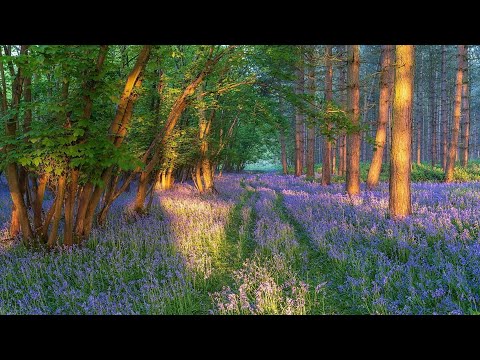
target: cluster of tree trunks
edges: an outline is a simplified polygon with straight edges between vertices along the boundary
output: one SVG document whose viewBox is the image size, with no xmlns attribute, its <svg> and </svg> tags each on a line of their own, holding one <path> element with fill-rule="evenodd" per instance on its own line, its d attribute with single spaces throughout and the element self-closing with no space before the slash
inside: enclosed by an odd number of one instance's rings
<svg viewBox="0 0 480 360">
<path fill-rule="evenodd" d="M 193 94 L 197 93 L 198 100 L 205 94 L 203 85 L 208 75 L 212 73 L 220 59 L 233 50 L 235 46 L 226 47 L 214 56 L 212 46 L 203 67 L 184 88 L 173 104 L 164 126 L 160 128 L 154 139 L 141 158 L 145 166 L 125 174 L 113 166 L 103 169 L 100 176 L 100 181 L 95 183 L 90 179 L 84 184 L 79 183 L 81 173 L 80 169 L 68 167 L 58 177 L 47 174 L 30 174 L 15 162 L 6 165 L 6 175 L 12 200 L 11 236 L 16 236 L 21 233 L 25 243 L 29 245 L 36 242 L 45 243 L 50 247 L 56 246 L 60 241 L 59 234 L 60 223 L 64 218 L 63 244 L 68 246 L 81 242 L 89 237 L 96 218 L 100 225 L 105 224 L 110 207 L 119 196 L 129 189 L 133 180 L 138 179 L 135 200 L 135 212 L 144 213 L 146 198 L 155 188 L 165 190 L 171 188 L 174 181 L 175 170 L 173 166 L 163 169 L 157 169 L 162 160 L 167 140 L 190 102 Z M 146 44 L 141 50 L 131 71 L 128 76 L 114 117 L 108 131 L 108 137 L 114 147 L 119 148 L 126 137 L 134 106 L 139 96 L 144 72 L 150 56 L 152 46 Z M 21 98 L 27 103 L 32 101 L 31 86 L 31 77 L 25 76 L 22 66 L 18 66 L 15 73 L 13 65 L 9 66 L 12 78 L 11 101 L 7 99 L 4 63 L 0 62 L 2 113 L 12 110 L 13 115 L 6 123 L 6 136 L 16 137 L 19 131 L 29 132 L 32 116 L 31 110 L 25 110 L 24 129 L 18 129 L 18 109 Z M 214 191 L 214 179 L 213 175 L 215 166 L 210 160 L 208 137 L 211 125 L 215 118 L 215 109 L 207 117 L 204 110 L 199 110 L 199 146 L 200 158 L 197 163 L 193 177 L 200 191 Z M 97 85 L 97 80 L 85 80 L 83 87 L 85 91 L 82 119 L 89 121 L 93 110 L 93 98 Z M 89 77 L 94 79 L 102 70 L 109 47 L 103 44 L 98 51 L 98 57 Z M 55 199 L 50 209 L 44 209 L 44 198 L 48 185 L 52 188 Z M 69 94 L 69 84 L 68 79 L 62 85 L 61 105 L 65 107 Z M 63 127 L 70 127 L 75 120 L 67 112 Z M 28 46 L 22 44 L 20 55 L 28 54 Z M 77 142 L 85 142 L 89 137 L 88 130 Z M 220 152 L 229 139 L 221 139 Z M 234 122 L 224 138 L 232 135 Z M 3 151 L 13 151 L 12 144 Z M 33 219 L 29 218 L 29 208 L 32 209 Z M 160 82 L 158 88 L 160 93 L 162 86 Z M 147 207 L 151 204 L 151 197 Z"/>
</svg>

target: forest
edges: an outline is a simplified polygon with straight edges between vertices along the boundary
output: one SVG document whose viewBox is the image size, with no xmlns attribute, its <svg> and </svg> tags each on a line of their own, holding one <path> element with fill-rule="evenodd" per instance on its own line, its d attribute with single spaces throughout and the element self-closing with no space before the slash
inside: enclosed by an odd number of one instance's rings
<svg viewBox="0 0 480 360">
<path fill-rule="evenodd" d="M 480 150 L 480 46 L 468 45 L 0 45 L 0 314 L 148 315 L 316 315 L 335 314 L 478 315 L 477 304 L 480 300 Z"/>
</svg>

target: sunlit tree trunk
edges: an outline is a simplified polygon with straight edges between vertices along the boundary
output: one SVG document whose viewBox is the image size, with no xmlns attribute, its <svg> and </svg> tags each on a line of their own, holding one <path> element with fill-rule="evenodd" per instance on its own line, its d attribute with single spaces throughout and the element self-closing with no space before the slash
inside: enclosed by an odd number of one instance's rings
<svg viewBox="0 0 480 360">
<path fill-rule="evenodd" d="M 27 208 L 21 191 L 19 177 L 18 168 L 16 163 L 11 162 L 6 165 L 6 175 L 14 210 L 12 213 L 12 224 L 18 221 L 22 234 L 23 239 L 25 243 L 29 242 L 33 235 L 28 216 Z M 20 100 L 22 95 L 24 78 L 22 68 L 19 67 L 12 85 L 12 100 L 10 106 L 12 113 L 6 121 L 6 135 L 10 138 L 15 138 L 17 135 L 17 126 L 19 106 Z M 28 45 L 22 45 L 20 52 L 21 55 L 25 54 L 28 48 Z M 5 147 L 7 152 L 13 151 L 14 147 L 10 143 Z M 3 68 L 3 63 L 1 60 L 2 68 L 0 69 L 2 77 L 2 82 L 5 81 L 5 76 Z M 13 230 L 17 232 L 16 225 Z M 6 93 L 2 96 L 6 97 Z"/>
<path fill-rule="evenodd" d="M 390 76 L 389 72 L 393 71 L 392 62 L 392 45 L 382 45 L 381 62 L 380 89 L 379 101 L 378 122 L 375 140 L 375 148 L 367 179 L 367 188 L 372 189 L 378 185 L 382 165 L 383 155 L 386 138 L 386 134 L 389 111 L 390 97 L 391 91 L 389 77 Z"/>
<path fill-rule="evenodd" d="M 433 49 L 430 49 L 429 60 L 430 71 L 429 82 L 430 118 L 430 128 L 431 146 L 430 150 L 431 158 L 431 162 L 432 168 L 438 162 L 436 157 L 437 151 L 437 128 L 435 106 L 435 87 L 436 73 L 434 68 Z"/>
<path fill-rule="evenodd" d="M 312 115 L 308 115 L 307 130 L 307 148 L 306 165 L 307 171 L 306 175 L 312 178 L 315 176 L 314 172 L 315 156 L 315 123 L 314 125 L 315 120 Z M 315 83 L 315 68 L 314 49 L 312 45 L 309 49 L 308 58 L 308 72 L 307 77 L 306 88 L 307 92 L 311 98 L 313 106 L 315 101 L 314 99 L 316 86 Z"/>
<path fill-rule="evenodd" d="M 345 176 L 346 172 L 346 135 L 343 131 L 339 136 L 339 157 L 338 176 Z M 345 65 L 341 66 L 339 77 L 339 84 L 341 91 L 341 105 L 343 110 L 346 111 L 347 107 L 347 95 L 346 97 L 347 89 L 346 91 L 347 85 L 346 78 L 347 66 L 347 62 L 345 62 Z M 343 48 L 345 49 L 344 54 L 346 54 L 346 46 Z"/>
<path fill-rule="evenodd" d="M 412 213 L 411 204 L 411 152 L 412 130 L 412 116 L 414 80 L 414 45 L 396 45 L 396 62 L 394 96 L 392 130 L 392 140 L 390 162 L 389 203 L 389 211 L 392 218 L 397 219 L 406 217 Z"/>
<path fill-rule="evenodd" d="M 325 81 L 325 99 L 327 108 L 327 130 L 330 131 L 331 129 L 331 125 L 328 121 L 328 111 L 330 110 L 333 99 L 332 82 L 333 78 L 332 55 L 332 45 L 326 45 L 325 50 L 325 62 L 326 66 Z M 324 144 L 322 160 L 322 185 L 330 185 L 331 181 L 331 175 L 332 171 L 331 167 L 332 147 L 332 143 L 328 137 L 324 137 Z"/>
<path fill-rule="evenodd" d="M 466 47 L 465 51 L 466 55 L 465 58 L 463 79 L 462 92 L 462 115 L 461 138 L 461 152 L 460 157 L 461 165 L 465 167 L 468 163 L 469 146 L 470 130 L 470 114 L 469 101 L 470 103 L 469 94 L 469 63 L 468 65 L 467 47 Z"/>
<path fill-rule="evenodd" d="M 348 86 L 347 90 L 348 112 L 351 122 L 354 128 L 352 132 L 347 135 L 347 142 L 346 150 L 347 154 L 346 177 L 346 190 L 349 195 L 358 195 L 360 192 L 360 156 L 361 136 L 359 128 L 359 101 L 360 97 L 359 92 L 359 55 L 360 57 L 359 45 L 348 45 L 348 67 L 347 78 Z"/>
<path fill-rule="evenodd" d="M 117 148 L 121 146 L 127 133 L 128 128 L 133 110 L 133 105 L 140 94 L 133 89 L 140 89 L 143 79 L 143 73 L 146 65 L 150 57 L 151 46 L 145 45 L 142 49 L 133 68 L 128 77 L 125 85 L 115 117 L 110 126 L 109 131 L 110 139 L 113 145 Z M 92 228 L 96 209 L 100 200 L 101 196 L 104 191 L 104 185 L 97 185 L 94 188 L 89 199 L 85 214 L 83 229 L 80 233 L 83 240 L 89 236 Z M 104 184 L 108 184 L 112 175 L 112 167 L 103 171 L 101 179 Z M 146 182 L 148 185 L 148 176 Z"/>
<path fill-rule="evenodd" d="M 303 157 L 304 151 L 303 147 L 304 127 L 304 115 L 302 109 L 297 105 L 295 115 L 295 176 L 301 176 L 303 173 Z M 295 87 L 295 94 L 299 96 L 303 95 L 304 91 L 304 80 L 303 49 L 301 49 L 300 59 L 295 71 L 296 78 Z"/>
<path fill-rule="evenodd" d="M 453 181 L 454 177 L 454 170 L 457 153 L 458 140 L 461 115 L 462 85 L 463 87 L 463 75 L 465 59 L 466 54 L 465 45 L 458 45 L 458 52 L 457 56 L 458 60 L 458 65 L 456 79 L 454 110 L 451 139 L 449 146 L 448 152 L 446 172 L 445 177 L 445 182 L 449 183 Z"/>
<path fill-rule="evenodd" d="M 441 80 L 441 115 L 442 137 L 442 148 L 441 152 L 442 158 L 442 167 L 444 171 L 446 171 L 447 155 L 447 137 L 448 117 L 448 113 L 447 106 L 448 108 L 446 85 L 447 80 L 446 77 L 446 49 L 445 45 L 442 45 L 442 49 Z"/>
<path fill-rule="evenodd" d="M 204 186 L 198 188 L 199 192 L 211 192 L 214 188 L 214 182 L 209 150 L 209 139 L 211 123 L 215 115 L 215 109 L 212 109 L 212 115 L 207 120 L 204 104 L 204 83 L 199 86 L 197 93 L 197 99 L 199 103 L 198 115 L 199 117 L 199 130 L 200 152 L 200 165 L 202 170 Z"/>
</svg>

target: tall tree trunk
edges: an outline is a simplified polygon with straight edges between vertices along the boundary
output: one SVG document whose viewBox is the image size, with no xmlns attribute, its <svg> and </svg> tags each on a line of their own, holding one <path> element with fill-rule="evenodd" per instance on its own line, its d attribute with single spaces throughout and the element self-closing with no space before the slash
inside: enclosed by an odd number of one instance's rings
<svg viewBox="0 0 480 360">
<path fill-rule="evenodd" d="M 295 115 L 295 176 L 301 176 L 303 173 L 303 157 L 304 151 L 303 147 L 304 127 L 304 118 L 303 111 L 300 106 L 297 105 Z M 304 91 L 304 79 L 303 52 L 300 55 L 300 60 L 296 68 L 295 73 L 296 77 L 295 88 L 295 94 L 299 96 L 303 95 Z M 304 50 L 301 48 L 301 53 Z"/>
<path fill-rule="evenodd" d="M 442 45 L 442 54 L 441 77 L 442 77 L 441 82 L 441 106 L 442 140 L 442 151 L 441 149 L 442 157 L 442 167 L 444 171 L 446 171 L 447 157 L 447 138 L 448 116 L 448 111 L 447 106 L 448 108 L 446 85 L 446 49 L 445 45 Z"/>
<path fill-rule="evenodd" d="M 199 102 L 199 107 L 198 111 L 199 119 L 199 130 L 200 152 L 200 159 L 203 177 L 204 184 L 203 188 L 203 192 L 209 192 L 213 191 L 214 187 L 214 182 L 210 158 L 209 149 L 209 138 L 211 123 L 215 115 L 215 109 L 212 109 L 212 113 L 208 120 L 205 112 L 203 96 L 204 90 L 204 82 L 198 87 L 197 98 Z"/>
<path fill-rule="evenodd" d="M 133 109 L 133 105 L 136 101 L 139 95 L 134 89 L 140 89 L 143 79 L 143 73 L 150 56 L 151 46 L 146 44 L 142 49 L 133 68 L 128 77 L 125 85 L 115 117 L 109 129 L 110 139 L 114 146 L 118 148 L 121 146 L 126 135 Z M 84 239 L 89 236 L 93 225 L 93 221 L 96 209 L 105 187 L 97 184 L 93 189 L 89 198 L 83 221 L 83 229 L 75 232 L 80 234 L 80 238 Z M 112 167 L 104 170 L 101 179 L 104 185 L 108 183 L 112 174 Z"/>
<path fill-rule="evenodd" d="M 314 170 L 315 158 L 314 160 L 315 150 L 315 120 L 312 115 L 308 115 L 307 130 L 307 154 L 306 159 L 307 177 L 313 178 L 315 175 Z M 315 106 L 315 98 L 314 100 L 315 92 L 315 68 L 314 49 L 312 45 L 309 49 L 308 64 L 308 73 L 306 87 L 308 93 L 311 97 L 312 107 Z"/>
<path fill-rule="evenodd" d="M 349 195 L 358 195 L 360 192 L 360 158 L 361 136 L 359 128 L 359 101 L 360 97 L 359 90 L 359 57 L 360 53 L 359 49 L 359 45 L 348 45 L 348 71 L 347 75 L 348 87 L 347 92 L 348 106 L 348 110 L 351 122 L 354 128 L 352 132 L 347 135 L 347 155 L 346 178 L 346 190 Z"/>
<path fill-rule="evenodd" d="M 430 108 L 430 122 L 431 128 L 430 132 L 431 140 L 431 146 L 430 150 L 431 156 L 431 162 L 432 168 L 438 162 L 436 157 L 437 151 L 437 126 L 436 122 L 435 101 L 435 88 L 436 72 L 434 66 L 433 49 L 430 49 L 429 60 L 430 71 L 429 84 Z"/>
<path fill-rule="evenodd" d="M 327 115 L 326 117 L 327 121 L 327 131 L 331 131 L 331 125 L 328 119 L 329 115 L 328 113 L 331 107 L 331 104 L 333 100 L 332 82 L 333 78 L 332 55 L 332 45 L 326 45 L 325 50 L 325 62 L 326 66 L 325 83 L 325 96 Z M 331 175 L 332 171 L 331 167 L 332 147 L 332 143 L 326 135 L 324 138 L 324 145 L 322 163 L 322 185 L 330 185 L 331 181 Z"/>
<path fill-rule="evenodd" d="M 461 152 L 460 159 L 462 167 L 466 167 L 468 163 L 469 146 L 470 128 L 469 90 L 469 66 L 468 61 L 467 50 L 467 46 L 466 46 L 465 53 L 466 53 L 464 66 L 464 70 L 462 90 L 462 116 L 461 139 Z"/>
<path fill-rule="evenodd" d="M 453 181 L 454 177 L 454 170 L 457 153 L 458 139 L 461 115 L 461 101 L 462 97 L 463 75 L 466 51 L 465 49 L 465 45 L 458 45 L 458 52 L 457 56 L 458 60 L 458 65 L 456 79 L 455 101 L 454 106 L 454 116 L 452 129 L 451 140 L 449 145 L 447 163 L 445 178 L 445 182 L 449 183 Z"/>
<path fill-rule="evenodd" d="M 378 185 L 382 165 L 383 155 L 386 138 L 386 129 L 388 120 L 391 88 L 390 89 L 391 82 L 389 81 L 390 73 L 393 69 L 392 64 L 392 45 L 382 45 L 381 62 L 380 89 L 379 101 L 378 122 L 375 140 L 375 148 L 367 179 L 367 188 L 371 190 Z"/>
<path fill-rule="evenodd" d="M 395 91 L 394 97 L 392 131 L 392 138 L 390 170 L 389 195 L 389 211 L 392 218 L 397 219 L 403 218 L 411 214 L 411 152 L 412 130 L 412 117 L 414 78 L 414 45 L 396 45 L 396 52 Z"/>
<path fill-rule="evenodd" d="M 6 174 L 14 209 L 12 212 L 12 224 L 18 222 L 20 225 L 24 242 L 27 243 L 32 238 L 33 234 L 29 221 L 27 209 L 21 189 L 17 163 L 8 163 L 6 167 Z M 14 139 L 17 135 L 17 126 L 19 106 L 20 100 L 22 95 L 24 79 L 23 70 L 20 66 L 14 79 L 12 86 L 12 99 L 10 107 L 13 113 L 6 121 L 6 135 L 10 138 Z M 21 55 L 25 54 L 28 48 L 28 45 L 22 45 L 20 52 Z M 12 151 L 15 147 L 9 143 L 5 148 L 7 152 Z M 2 65 L 2 82 L 5 81 Z M 15 225 L 14 230 L 17 230 Z"/>
<path fill-rule="evenodd" d="M 57 191 L 56 190 L 57 196 L 54 208 L 54 215 L 53 219 L 52 228 L 49 234 L 47 244 L 50 248 L 56 245 L 57 241 L 57 235 L 62 213 L 63 203 L 65 192 L 65 187 L 66 179 L 65 175 L 61 175 L 58 180 Z"/>
<path fill-rule="evenodd" d="M 346 176 L 346 135 L 343 131 L 339 137 L 339 157 L 338 176 Z M 346 78 L 347 66 L 347 62 L 345 62 L 345 65 L 341 66 L 339 77 L 339 85 L 341 89 L 341 101 L 342 110 L 347 111 L 347 85 Z M 343 48 L 345 49 L 344 53 L 346 54 L 346 46 Z"/>
<path fill-rule="evenodd" d="M 215 66 L 225 54 L 235 48 L 235 46 L 229 46 L 228 48 L 222 51 L 213 58 L 211 58 L 214 48 L 211 46 L 209 56 L 203 68 L 200 72 L 183 91 L 173 104 L 165 124 L 161 130 L 155 137 L 146 153 L 144 154 L 143 159 L 147 164 L 141 176 L 149 176 L 158 164 L 161 158 L 166 139 L 170 136 L 177 123 L 181 117 L 187 106 L 187 101 L 191 95 L 193 95 L 198 87 L 204 80 L 215 68 Z M 143 213 L 143 206 L 139 205 L 144 203 L 146 198 L 146 189 L 138 188 L 135 201 L 135 211 L 139 213 Z M 148 157 L 153 149 L 155 149 L 151 158 L 147 163 Z"/>
</svg>

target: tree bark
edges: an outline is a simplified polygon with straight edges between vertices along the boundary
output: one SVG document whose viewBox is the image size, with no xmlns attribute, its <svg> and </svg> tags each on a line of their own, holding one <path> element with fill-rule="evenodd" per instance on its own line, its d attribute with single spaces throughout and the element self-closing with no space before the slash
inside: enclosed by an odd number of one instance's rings
<svg viewBox="0 0 480 360">
<path fill-rule="evenodd" d="M 359 57 L 360 53 L 359 49 L 359 45 L 348 45 L 348 69 L 347 76 L 348 86 L 347 91 L 348 111 L 352 125 L 354 128 L 352 132 L 347 135 L 347 142 L 346 150 L 347 154 L 346 177 L 346 190 L 349 195 L 358 195 L 360 192 L 360 158 L 361 136 L 359 128 L 359 123 Z"/>
<path fill-rule="evenodd" d="M 391 82 L 389 81 L 390 73 L 393 69 L 392 64 L 392 45 L 382 45 L 381 62 L 380 89 L 379 101 L 378 120 L 377 130 L 375 140 L 376 147 L 374 151 L 372 161 L 369 170 L 367 180 L 367 188 L 370 190 L 374 189 L 378 184 L 382 165 L 383 155 L 386 138 L 386 134 L 389 111 L 391 88 Z"/>
<path fill-rule="evenodd" d="M 303 147 L 304 127 L 304 117 L 303 112 L 300 106 L 297 106 L 295 116 L 295 176 L 301 176 L 303 173 L 303 157 L 304 151 Z M 303 54 L 303 49 L 301 48 L 300 60 L 296 68 L 295 73 L 296 77 L 295 90 L 295 94 L 300 97 L 304 94 L 304 77 Z M 300 99 L 297 100 L 300 102 Z"/>
<path fill-rule="evenodd" d="M 32 238 L 33 234 L 30 224 L 27 210 L 22 193 L 19 178 L 17 163 L 7 163 L 6 170 L 7 179 L 14 208 L 12 221 L 12 225 L 17 222 L 20 224 L 23 239 L 26 244 Z M 6 135 L 11 138 L 15 138 L 17 131 L 17 127 L 19 104 L 22 94 L 24 79 L 23 74 L 23 70 L 20 66 L 14 79 L 12 86 L 12 99 L 10 107 L 13 111 L 13 115 L 8 118 L 6 124 Z M 22 55 L 26 53 L 28 46 L 22 44 L 20 54 Z M 5 147 L 7 152 L 12 151 L 14 147 L 10 143 Z M 4 75 L 2 72 L 2 81 L 4 81 Z M 16 231 L 16 226 L 14 226 L 14 230 Z"/>
<path fill-rule="evenodd" d="M 35 198 L 33 204 L 34 220 L 35 234 L 41 229 L 42 225 L 42 206 L 45 192 L 48 179 L 48 174 L 42 174 L 39 178 Z"/>
<path fill-rule="evenodd" d="M 315 160 L 315 120 L 312 115 L 308 115 L 309 118 L 307 124 L 307 154 L 306 159 L 307 177 L 314 178 L 315 174 L 314 170 Z M 313 108 L 315 104 L 315 68 L 314 49 L 312 45 L 309 49 L 307 82 L 306 85 L 307 92 L 311 98 L 312 103 L 311 106 Z"/>
<path fill-rule="evenodd" d="M 396 52 L 395 88 L 393 110 L 391 158 L 390 163 L 389 202 L 389 211 L 392 218 L 399 219 L 409 216 L 412 212 L 411 205 L 411 152 L 412 130 L 412 113 L 414 81 L 414 45 L 396 45 Z"/>
<path fill-rule="evenodd" d="M 430 127 L 431 146 L 430 150 L 431 158 L 431 164 L 433 168 L 437 162 L 436 153 L 437 155 L 437 128 L 435 106 L 435 87 L 436 73 L 434 67 L 433 49 L 430 49 L 429 60 L 430 70 L 429 85 L 430 107 L 430 121 L 431 129 Z"/>
<path fill-rule="evenodd" d="M 465 45 L 465 56 L 464 71 L 462 89 L 462 116 L 461 139 L 461 152 L 460 156 L 461 166 L 466 167 L 468 163 L 470 130 L 470 114 L 469 101 L 470 103 L 469 94 L 469 65 L 468 63 L 467 48 Z"/>
<path fill-rule="evenodd" d="M 338 176 L 346 176 L 346 133 L 342 132 L 339 137 L 339 157 Z M 347 66 L 347 62 L 344 63 L 346 64 L 341 67 L 339 76 L 339 80 L 341 91 L 341 102 L 342 110 L 347 111 L 347 85 L 346 78 Z M 346 54 L 346 45 L 345 50 L 344 54 Z"/>
<path fill-rule="evenodd" d="M 74 241 L 73 233 L 74 219 L 74 211 L 75 199 L 77 191 L 78 178 L 79 174 L 78 170 L 73 170 L 71 173 L 71 177 L 67 195 L 65 199 L 65 220 L 64 241 L 64 245 L 69 246 L 73 245 Z"/>
<path fill-rule="evenodd" d="M 327 130 L 329 133 L 331 129 L 331 125 L 328 120 L 329 113 L 333 99 L 332 82 L 333 78 L 332 55 L 332 45 L 326 45 L 325 52 L 325 62 L 326 66 L 325 83 L 325 96 L 327 115 L 326 117 L 327 121 Z M 326 135 L 324 138 L 324 145 L 322 157 L 322 178 L 321 185 L 330 185 L 331 181 L 331 176 L 332 170 L 331 166 L 332 148 L 332 143 Z"/>
<path fill-rule="evenodd" d="M 51 248 L 55 246 L 57 242 L 57 237 L 59 225 L 61 219 L 65 189 L 66 177 L 65 175 L 61 175 L 58 180 L 57 191 L 56 190 L 57 196 L 54 208 L 54 215 L 53 219 L 52 228 L 49 234 L 48 239 L 47 245 Z"/>
<path fill-rule="evenodd" d="M 442 167 L 444 171 L 446 171 L 447 157 L 447 139 L 448 117 L 448 111 L 447 106 L 448 108 L 446 85 L 446 49 L 445 45 L 442 45 L 442 51 L 441 78 L 442 76 L 441 83 L 441 112 L 442 134 Z"/>
<path fill-rule="evenodd" d="M 466 51 L 465 49 L 465 45 L 458 45 L 458 55 L 457 53 L 458 65 L 456 79 L 455 97 L 454 108 L 454 114 L 451 139 L 449 146 L 448 153 L 446 170 L 445 175 L 445 182 L 449 183 L 454 180 L 454 170 L 457 153 L 458 139 L 461 116 L 461 101 L 462 97 L 463 75 Z"/>
</svg>

